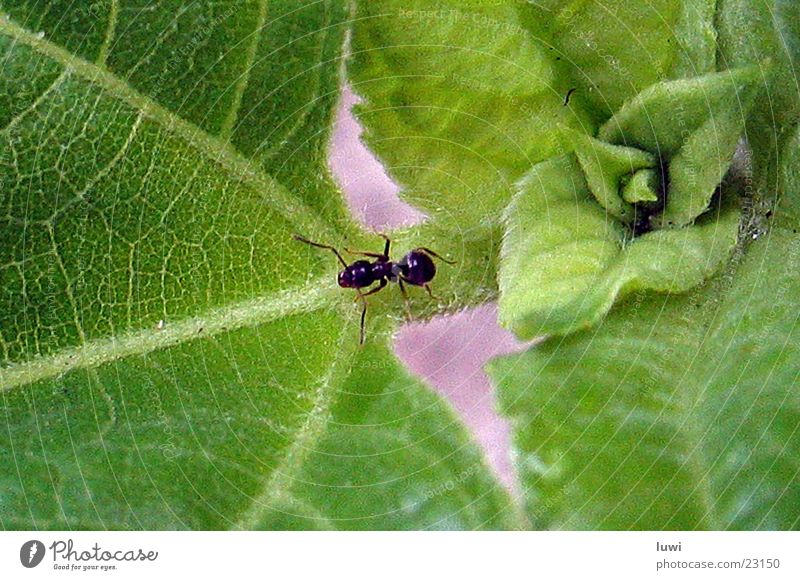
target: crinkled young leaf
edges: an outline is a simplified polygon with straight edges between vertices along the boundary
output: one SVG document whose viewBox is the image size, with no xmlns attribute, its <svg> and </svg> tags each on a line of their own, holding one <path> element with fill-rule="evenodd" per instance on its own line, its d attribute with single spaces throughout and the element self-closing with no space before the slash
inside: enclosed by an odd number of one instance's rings
<svg viewBox="0 0 800 580">
<path fill-rule="evenodd" d="M 0 19 L 0 260 L 0 408 L 4 436 L 0 438 L 0 526 L 19 529 L 193 529 L 249 527 L 439 527 L 468 528 L 516 526 L 505 497 L 442 402 L 401 372 L 384 347 L 358 351 L 358 311 L 335 285 L 331 257 L 290 239 L 294 231 L 333 240 L 335 224 L 327 215 L 299 202 L 281 181 L 263 171 L 266 166 L 281 175 L 282 160 L 252 162 L 105 68 L 89 62 L 69 38 L 42 37 L 10 20 Z M 369 493 L 329 486 L 342 471 L 315 472 L 309 462 L 331 461 L 329 437 L 356 440 L 374 454 L 352 459 Z M 355 412 L 339 410 L 363 391 L 371 427 L 354 429 Z M 251 121 L 267 130 L 285 120 L 285 110 Z M 170 43 L 170 32 L 152 24 L 152 46 Z M 377 342 L 389 334 L 385 319 L 370 321 Z M 382 404 L 398 410 L 392 423 L 377 421 Z M 338 66 L 305 56 L 301 69 Z M 253 67 L 249 83 L 269 82 Z M 167 19 L 175 7 L 152 6 Z M 373 361 L 383 371 L 366 381 Z M 308 179 L 315 180 L 318 167 L 309 165 Z M 336 200 L 340 194 L 329 187 L 325 195 Z"/>
<path fill-rule="evenodd" d="M 662 82 L 648 88 L 627 103 L 600 128 L 599 138 L 608 142 L 646 150 L 667 162 L 669 178 L 664 211 L 651 221 L 655 227 L 686 226 L 708 208 L 711 197 L 729 168 L 755 96 L 763 88 L 765 68 L 750 67 L 710 74 L 695 78 Z"/>
<path fill-rule="evenodd" d="M 402 185 L 404 198 L 450 228 L 458 228 L 460 236 L 467 238 L 483 235 L 483 226 L 496 226 L 513 189 L 513 182 L 535 163 L 554 154 L 558 146 L 558 123 L 562 123 L 591 132 L 595 129 L 583 119 L 579 95 L 572 95 L 566 107 L 564 101 L 570 85 L 557 71 L 548 50 L 540 45 L 518 21 L 516 2 L 510 0 L 488 3 L 478 0 L 441 0 L 436 2 L 383 0 L 358 3 L 353 35 L 350 71 L 354 90 L 366 100 L 356 110 L 365 127 L 365 140 L 384 162 L 391 175 Z"/>
<path fill-rule="evenodd" d="M 589 112 L 599 123 L 605 120 L 626 101 L 653 84 L 666 79 L 693 77 L 715 70 L 716 35 L 714 30 L 715 0 L 657 0 L 645 2 L 610 2 L 606 0 L 539 0 L 519 4 L 523 21 L 533 34 L 552 49 L 566 69 L 579 96 L 589 104 Z"/>
<path fill-rule="evenodd" d="M 631 223 L 635 217 L 635 211 L 630 202 L 624 198 L 622 190 L 626 182 L 641 170 L 655 167 L 658 163 L 654 156 L 642 150 L 610 144 L 573 130 L 564 130 L 565 149 L 573 149 L 583 171 L 590 191 L 605 210 L 615 218 L 626 223 Z M 657 197 L 654 189 L 649 196 L 639 193 L 647 197 Z"/>
<path fill-rule="evenodd" d="M 627 228 L 608 215 L 593 197 L 578 160 L 572 155 L 567 155 L 536 165 L 523 180 L 506 213 L 506 234 L 503 241 L 499 274 L 500 296 L 500 324 L 526 339 L 548 334 L 567 334 L 594 324 L 602 318 L 617 299 L 637 290 L 649 289 L 661 292 L 683 292 L 699 284 L 719 269 L 736 243 L 739 213 L 735 203 L 728 201 L 723 206 L 715 208 L 690 228 L 653 231 L 632 239 Z"/>
<path fill-rule="evenodd" d="M 623 185 L 621 193 L 623 200 L 631 204 L 642 202 L 658 202 L 659 174 L 655 169 L 641 169 L 633 174 Z"/>
<path fill-rule="evenodd" d="M 676 25 L 672 31 L 676 42 L 676 47 L 669 71 L 669 76 L 673 78 L 687 78 L 714 71 L 716 63 L 717 35 L 715 23 L 717 0 L 682 0 L 681 5 L 681 12 Z"/>
<path fill-rule="evenodd" d="M 528 513 L 537 527 L 568 529 L 796 529 L 800 526 L 800 489 L 797 485 L 800 459 L 800 378 L 796 364 L 800 357 L 800 197 L 800 140 L 795 140 L 783 170 L 783 203 L 775 210 L 773 228 L 738 256 L 728 272 L 689 295 L 664 297 L 639 295 L 624 302 L 596 329 L 561 338 L 553 338 L 525 353 L 493 361 L 489 372 L 499 387 L 500 409 L 511 418 Z"/>
</svg>

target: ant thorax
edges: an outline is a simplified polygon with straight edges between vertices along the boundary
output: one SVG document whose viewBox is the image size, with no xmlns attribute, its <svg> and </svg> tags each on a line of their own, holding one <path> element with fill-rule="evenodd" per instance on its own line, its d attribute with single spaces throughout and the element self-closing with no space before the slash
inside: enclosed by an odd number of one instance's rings
<svg viewBox="0 0 800 580">
<path fill-rule="evenodd" d="M 397 282 L 399 278 L 404 272 L 404 267 L 395 262 L 393 262 L 391 266 L 391 273 L 387 278 L 392 282 Z"/>
</svg>

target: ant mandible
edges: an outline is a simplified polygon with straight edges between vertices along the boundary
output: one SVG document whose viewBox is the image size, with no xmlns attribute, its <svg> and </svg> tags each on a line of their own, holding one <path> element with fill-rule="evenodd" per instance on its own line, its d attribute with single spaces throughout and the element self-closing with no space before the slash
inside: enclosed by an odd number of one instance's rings
<svg viewBox="0 0 800 580">
<path fill-rule="evenodd" d="M 430 298 L 434 298 L 429 283 L 436 275 L 436 266 L 431 258 L 436 258 L 448 264 L 456 264 L 426 247 L 419 247 L 409 252 L 399 261 L 392 261 L 389 256 L 391 241 L 387 236 L 379 234 L 385 241 L 383 253 L 353 251 L 346 248 L 345 251 L 351 254 L 374 258 L 374 261 L 358 260 L 348 264 L 336 248 L 309 240 L 295 233 L 294 239 L 312 246 L 332 251 L 336 256 L 343 267 L 337 278 L 338 285 L 343 288 L 351 288 L 357 291 L 357 300 L 361 300 L 362 306 L 360 325 L 360 344 L 364 344 L 365 334 L 365 321 L 367 306 L 366 297 L 376 293 L 385 288 L 390 281 L 398 283 L 406 305 L 407 316 L 411 317 L 405 284 L 424 287 Z M 361 291 L 376 282 L 380 284 L 366 292 Z"/>
</svg>

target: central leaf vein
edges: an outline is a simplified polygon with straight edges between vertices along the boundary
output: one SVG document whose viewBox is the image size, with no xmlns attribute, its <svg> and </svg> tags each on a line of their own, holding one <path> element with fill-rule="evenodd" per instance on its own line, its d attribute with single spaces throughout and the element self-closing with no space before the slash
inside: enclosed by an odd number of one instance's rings
<svg viewBox="0 0 800 580">
<path fill-rule="evenodd" d="M 204 314 L 174 322 L 162 321 L 152 327 L 116 336 L 87 341 L 81 346 L 62 350 L 55 354 L 0 369 L 0 392 L 60 375 L 78 368 L 93 368 L 109 362 L 131 356 L 140 355 L 194 339 L 208 337 L 246 327 L 251 327 L 287 316 L 317 310 L 336 301 L 335 288 L 330 288 L 327 277 L 314 279 L 299 287 L 221 307 Z"/>
</svg>

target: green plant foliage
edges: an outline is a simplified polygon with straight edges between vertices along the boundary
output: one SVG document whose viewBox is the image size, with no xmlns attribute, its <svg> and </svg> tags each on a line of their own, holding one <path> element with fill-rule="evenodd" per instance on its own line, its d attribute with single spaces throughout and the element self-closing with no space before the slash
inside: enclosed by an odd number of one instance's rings
<svg viewBox="0 0 800 580">
<path fill-rule="evenodd" d="M 800 119 L 800 92 L 797 79 L 797 3 L 790 0 L 719 0 L 716 21 L 718 33 L 718 60 L 720 69 L 725 69 L 758 65 L 769 58 L 770 72 L 762 71 L 761 82 L 765 87 L 756 98 L 746 128 L 748 141 L 751 146 L 754 174 L 760 182 L 756 184 L 761 194 L 773 202 L 777 191 L 778 159 L 785 142 L 792 134 L 794 127 Z"/>
<path fill-rule="evenodd" d="M 800 101 L 797 80 L 800 13 L 792 0 L 654 0 L 649 2 L 472 0 L 270 1 L 157 3 L 147 0 L 81 2 L 10 0 L 0 6 L 0 417 L 0 525 L 6 529 L 484 529 L 786 529 L 799 527 L 800 415 L 797 366 L 800 283 Z M 457 263 L 440 263 L 432 298 L 412 287 L 410 309 L 419 319 L 498 299 L 501 322 L 524 339 L 550 335 L 540 346 L 490 363 L 501 410 L 512 422 L 523 502 L 513 502 L 490 472 L 457 417 L 439 397 L 401 368 L 389 346 L 405 308 L 397 291 L 370 296 L 366 346 L 358 346 L 360 305 L 336 285 L 334 255 L 291 240 L 294 232 L 339 247 L 379 251 L 383 241 L 358 229 L 328 174 L 326 158 L 334 108 L 345 80 L 364 100 L 357 108 L 368 142 L 410 202 L 428 213 L 427 223 L 393 234 L 393 257 L 426 245 Z"/>
<path fill-rule="evenodd" d="M 222 3 L 195 2 L 178 10 L 164 3 L 144 12 L 129 3 L 98 15 L 57 3 L 3 3 L 9 14 L 0 17 L 0 229 L 0 412 L 4 424 L 0 445 L 0 524 L 4 529 L 505 528 L 519 525 L 508 499 L 445 404 L 402 370 L 386 346 L 391 330 L 388 299 L 370 319 L 371 347 L 358 347 L 358 310 L 350 295 L 336 288 L 332 256 L 290 240 L 294 231 L 334 242 L 364 240 L 344 218 L 343 203 L 323 168 L 331 107 L 337 95 L 342 3 L 330 2 L 311 10 L 289 10 L 291 3 L 246 3 L 234 10 Z"/>
<path fill-rule="evenodd" d="M 668 163 L 669 179 L 664 210 L 654 221 L 653 226 L 681 227 L 688 224 L 707 209 L 712 195 L 729 169 L 737 144 L 742 134 L 751 105 L 760 87 L 761 75 L 766 74 L 769 67 L 751 67 L 653 85 L 627 103 L 600 128 L 599 137 L 611 143 L 630 145 L 644 149 Z"/>
<path fill-rule="evenodd" d="M 501 323 L 524 339 L 549 334 L 566 334 L 598 322 L 618 299 L 631 292 L 645 289 L 663 292 L 686 292 L 722 268 L 736 242 L 740 216 L 734 192 L 721 188 L 722 203 L 710 203 L 728 171 L 758 85 L 758 69 L 753 67 L 654 84 L 626 103 L 600 129 L 598 139 L 567 128 L 562 129 L 563 148 L 574 152 L 536 165 L 522 181 L 505 214 L 506 228 L 499 271 Z"/>
<path fill-rule="evenodd" d="M 581 98 L 587 100 L 589 114 L 600 123 L 605 120 L 625 102 L 653 84 L 663 80 L 697 76 L 715 70 L 716 33 L 714 28 L 715 0 L 655 0 L 647 2 L 612 2 L 593 0 L 539 0 L 518 4 L 521 17 L 528 29 L 557 55 Z"/>
<path fill-rule="evenodd" d="M 523 338 L 530 339 L 547 334 L 566 334 L 588 327 L 601 319 L 617 299 L 637 290 L 649 289 L 661 292 L 683 292 L 699 284 L 723 265 L 736 243 L 740 212 L 733 201 L 716 208 L 692 227 L 678 230 L 656 230 L 632 239 L 625 225 L 609 217 L 593 196 L 577 159 L 569 154 L 537 165 L 525 179 L 507 210 L 507 230 L 501 254 L 500 283 L 500 323 Z"/>
<path fill-rule="evenodd" d="M 464 435 L 455 416 L 443 409 L 438 397 L 409 377 L 386 346 L 374 340 L 351 361 L 352 372 L 341 386 L 341 392 L 331 410 L 330 426 L 292 481 L 286 481 L 293 489 L 286 497 L 286 508 L 268 511 L 258 508 L 253 523 L 264 529 L 284 528 L 395 529 L 494 529 L 520 525 L 509 497 L 501 491 L 485 469 L 482 458 Z"/>
<path fill-rule="evenodd" d="M 635 172 L 632 176 L 629 176 L 627 181 L 622 183 L 622 191 L 621 193 L 623 200 L 631 204 L 635 204 L 641 202 L 657 202 L 658 198 L 659 176 L 657 170 L 645 168 Z"/>
<path fill-rule="evenodd" d="M 326 180 L 324 147 L 328 140 L 332 106 L 337 98 L 338 60 L 346 11 L 345 0 L 300 6 L 293 0 L 226 2 L 190 2 L 168 8 L 154 9 L 152 0 L 137 0 L 121 3 L 116 0 L 46 2 L 15 0 L 3 3 L 2 9 L 11 19 L 33 33 L 41 32 L 49 41 L 81 59 L 95 64 L 138 92 L 261 165 L 307 204 L 344 229 L 348 223 L 340 197 L 330 195 L 331 186 Z"/>
<path fill-rule="evenodd" d="M 800 453 L 800 404 L 797 369 L 800 313 L 800 215 L 797 192 L 800 187 L 800 141 L 796 137 L 786 154 L 782 174 L 783 198 L 774 213 L 773 227 L 733 261 L 726 272 L 686 296 L 664 296 L 638 294 L 621 303 L 598 327 L 562 338 L 555 337 L 525 353 L 496 360 L 488 368 L 498 386 L 501 410 L 512 419 L 528 513 L 536 527 L 578 529 L 796 529 L 799 524 L 800 489 L 796 484 Z"/>
<path fill-rule="evenodd" d="M 571 96 L 568 107 L 563 103 L 571 84 L 560 74 L 552 57 L 518 20 L 515 1 L 445 0 L 434 2 L 390 0 L 358 3 L 352 43 L 351 79 L 354 90 L 366 100 L 356 111 L 366 127 L 365 140 L 386 165 L 391 175 L 402 185 L 405 199 L 426 211 L 431 217 L 469 239 L 486 235 L 485 228 L 496 226 L 512 191 L 514 181 L 536 162 L 555 154 L 559 144 L 559 123 L 593 132 L 583 112 L 580 95 Z"/>
<path fill-rule="evenodd" d="M 632 179 L 640 170 L 654 168 L 658 163 L 655 156 L 634 148 L 613 145 L 572 130 L 564 130 L 565 149 L 572 148 L 584 174 L 590 191 L 604 209 L 616 219 L 630 224 L 635 219 L 635 211 L 630 202 L 625 199 L 622 191 L 626 181 Z M 654 189 L 646 198 L 658 199 Z"/>
</svg>

